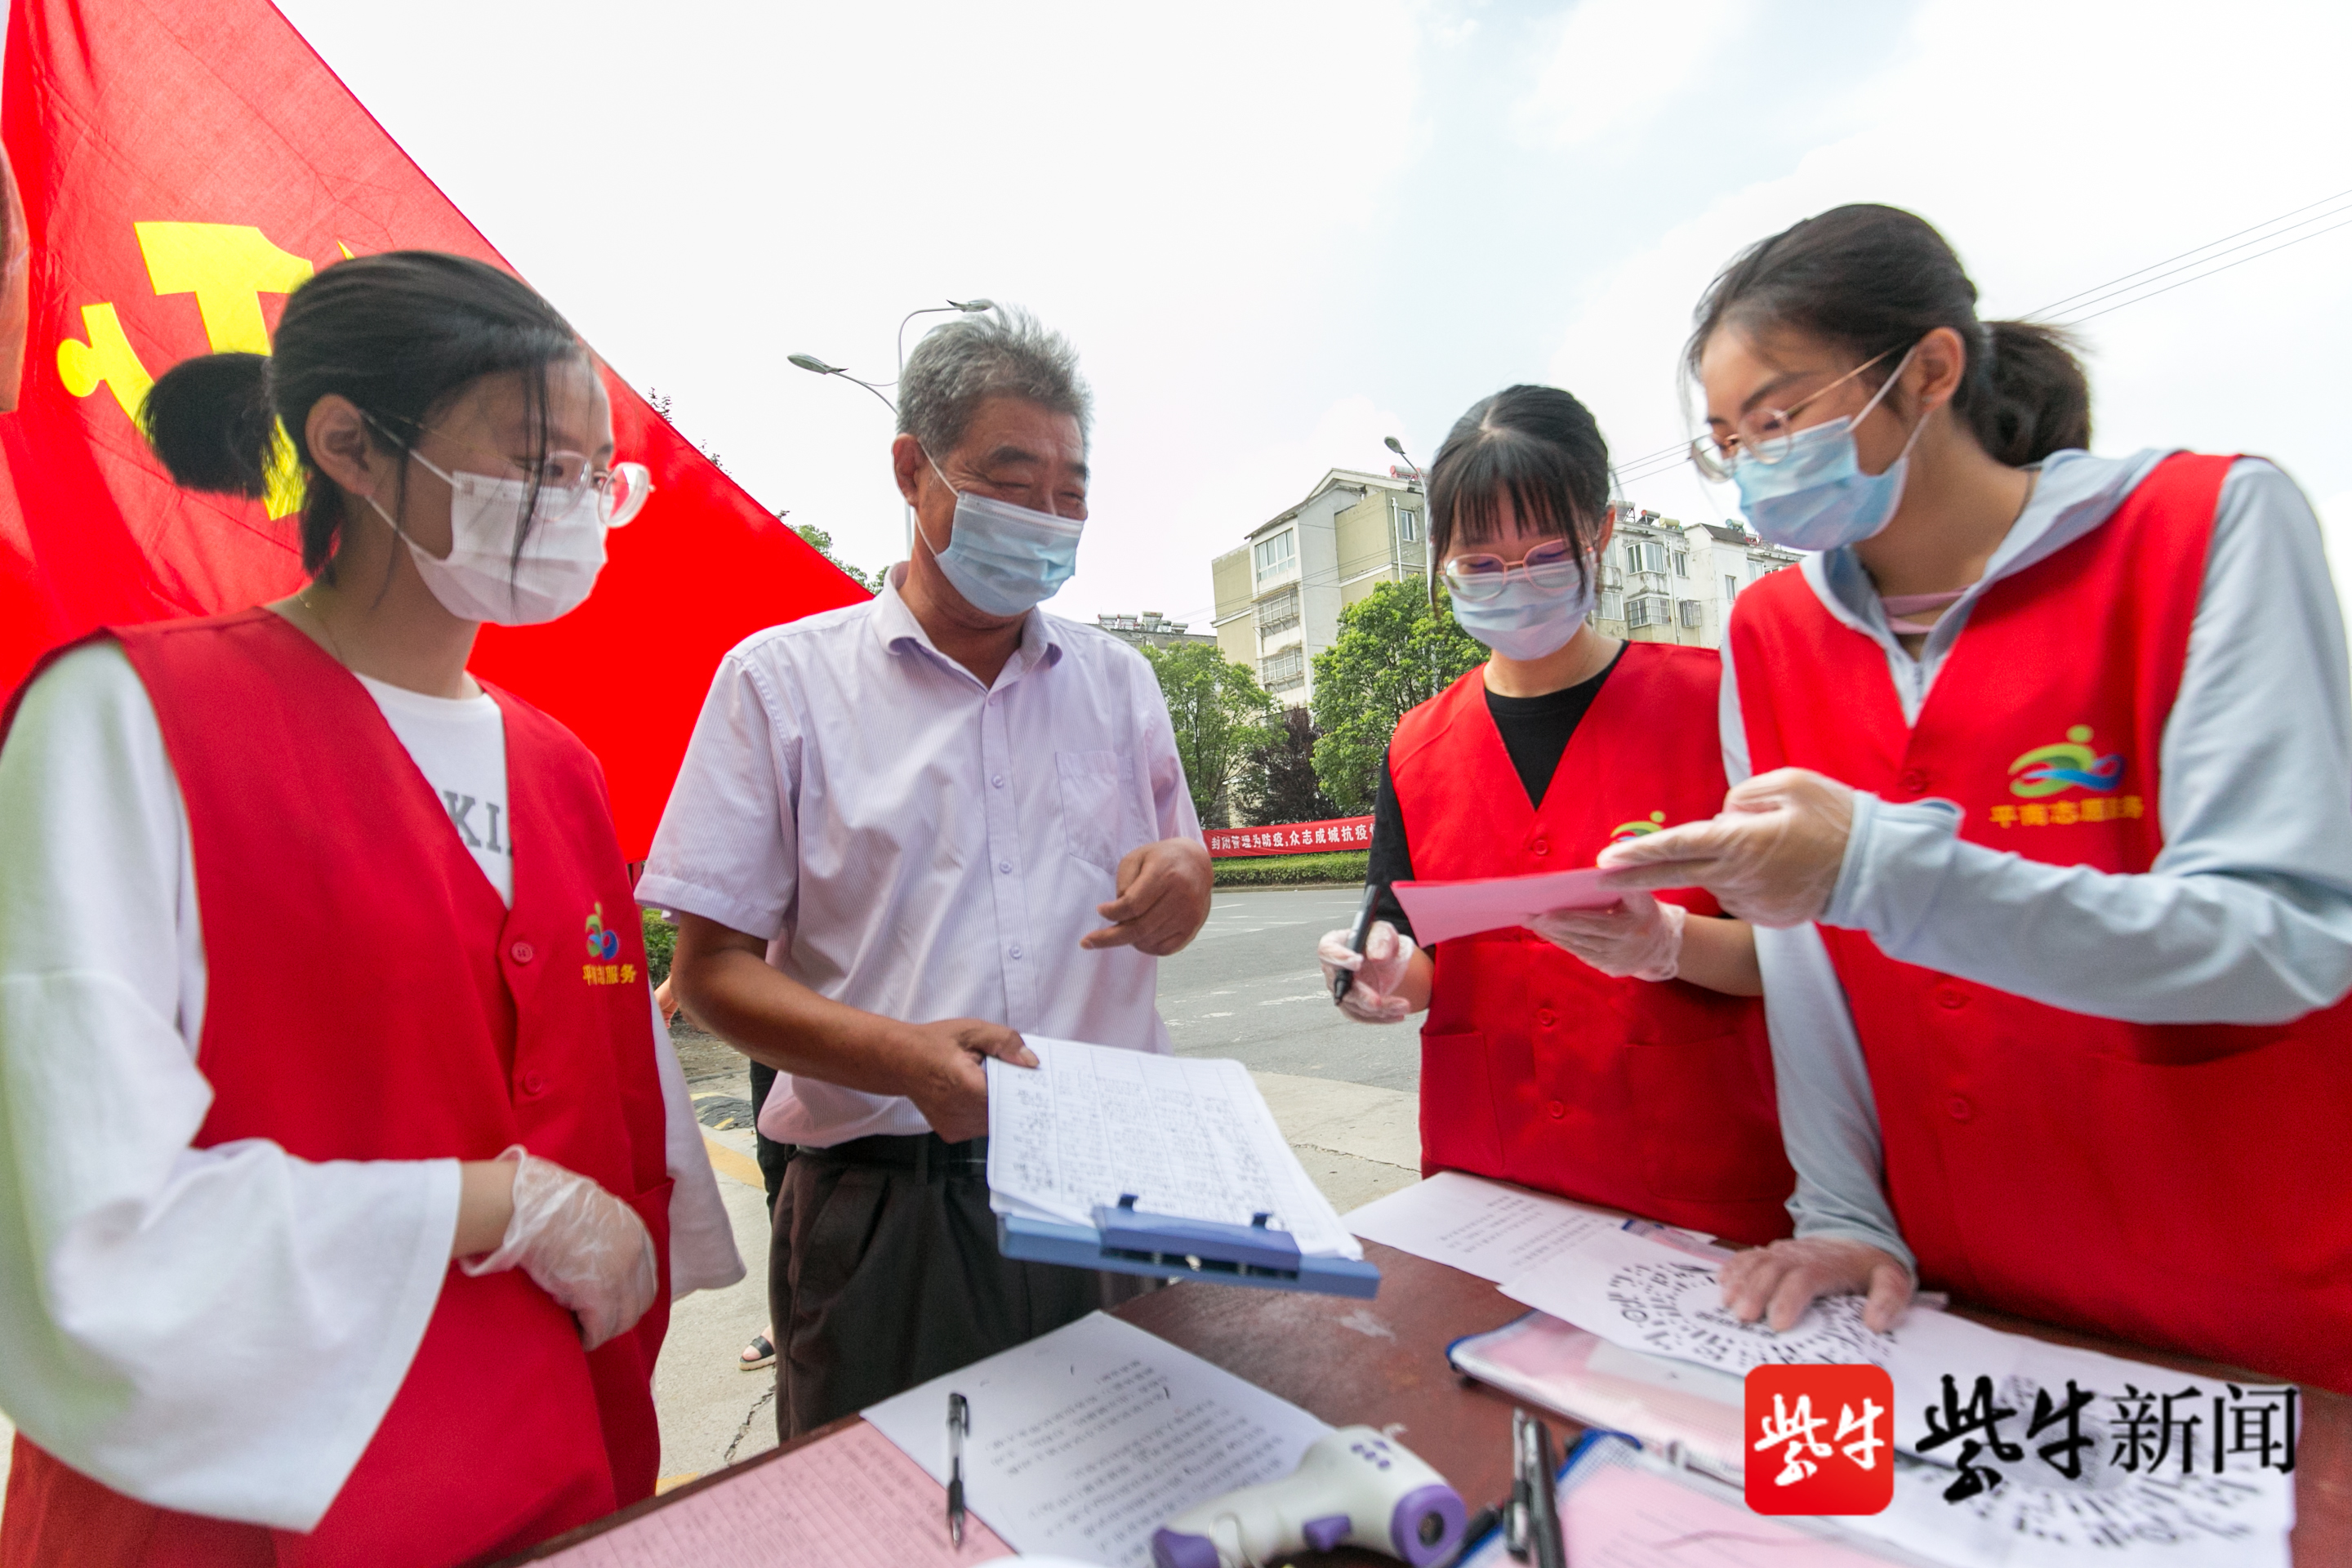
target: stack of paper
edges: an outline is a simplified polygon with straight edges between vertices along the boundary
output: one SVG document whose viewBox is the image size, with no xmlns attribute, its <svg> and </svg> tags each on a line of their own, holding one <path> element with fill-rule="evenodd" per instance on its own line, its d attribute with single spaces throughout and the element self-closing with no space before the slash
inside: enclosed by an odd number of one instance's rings
<svg viewBox="0 0 2352 1568">
<path fill-rule="evenodd" d="M 1244 1226 L 1263 1213 L 1308 1257 L 1360 1259 L 1361 1248 L 1293 1153 L 1247 1070 L 1236 1060 L 1177 1058 L 1028 1035 L 1024 1039 L 1041 1064 L 1030 1070 L 991 1059 L 989 1181 L 992 1209 L 999 1214 L 1092 1226 L 1097 1206 L 1115 1206 L 1129 1194 L 1144 1213 Z"/>
<path fill-rule="evenodd" d="M 1619 902 L 1622 894 L 1601 887 L 1602 871 L 1596 867 L 1552 873 L 1450 881 L 1400 881 L 1391 885 L 1418 941 L 1424 947 L 1454 938 L 1527 924 L 1538 916 L 1555 910 L 1605 908 Z"/>
</svg>

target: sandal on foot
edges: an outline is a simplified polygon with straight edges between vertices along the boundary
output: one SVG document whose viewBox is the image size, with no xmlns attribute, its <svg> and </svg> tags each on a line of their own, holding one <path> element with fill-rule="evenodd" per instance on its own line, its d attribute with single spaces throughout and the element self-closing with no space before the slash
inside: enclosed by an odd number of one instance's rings
<svg viewBox="0 0 2352 1568">
<path fill-rule="evenodd" d="M 739 1369 L 748 1372 L 761 1370 L 771 1366 L 776 1359 L 776 1348 L 765 1333 L 754 1337 L 740 1354 Z"/>
</svg>

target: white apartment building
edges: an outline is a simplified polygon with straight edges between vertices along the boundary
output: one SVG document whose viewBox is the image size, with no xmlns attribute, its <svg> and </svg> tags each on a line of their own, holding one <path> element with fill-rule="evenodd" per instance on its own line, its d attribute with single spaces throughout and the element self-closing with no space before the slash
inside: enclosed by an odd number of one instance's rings
<svg viewBox="0 0 2352 1568">
<path fill-rule="evenodd" d="M 1798 553 L 1765 543 L 1735 524 L 1682 523 L 1619 501 L 1621 521 L 1603 558 L 1595 626 L 1617 637 L 1714 647 L 1721 646 L 1730 608 L 1738 593 L 1763 576 L 1800 560 Z"/>
<path fill-rule="evenodd" d="M 1213 560 L 1217 641 L 1228 657 L 1255 671 L 1266 691 L 1286 706 L 1305 706 L 1312 700 L 1312 659 L 1335 640 L 1340 610 L 1368 595 L 1380 582 L 1422 579 L 1425 571 L 1425 515 L 1419 481 L 1398 468 L 1386 475 L 1337 468 L 1328 471 L 1299 503 L 1250 531 L 1243 546 Z"/>
</svg>

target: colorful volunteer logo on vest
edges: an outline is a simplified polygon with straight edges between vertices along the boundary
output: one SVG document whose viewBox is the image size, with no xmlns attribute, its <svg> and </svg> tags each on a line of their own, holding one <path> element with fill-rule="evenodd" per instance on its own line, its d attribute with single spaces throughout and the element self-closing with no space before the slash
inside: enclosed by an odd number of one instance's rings
<svg viewBox="0 0 2352 1568">
<path fill-rule="evenodd" d="M 1665 812 L 1654 811 L 1645 819 L 1638 819 L 1619 824 L 1611 830 L 1610 842 L 1618 842 L 1655 833 L 1662 829 L 1665 821 Z"/>
<path fill-rule="evenodd" d="M 2126 766 L 2122 753 L 2097 754 L 2090 745 L 2094 731 L 2088 724 L 2070 727 L 2065 742 L 2034 748 L 2019 756 L 2010 766 L 2011 794 L 2028 799 L 2052 796 L 2077 787 L 2104 794 L 2116 790 Z"/>
<path fill-rule="evenodd" d="M 2138 795 L 2116 795 L 2127 767 L 2122 752 L 2099 754 L 2091 743 L 2095 733 L 2090 726 L 2078 724 L 2068 729 L 2065 742 L 2030 749 L 2009 765 L 2010 793 L 2030 804 L 1993 805 L 1987 816 L 2000 827 L 2063 826 L 2141 818 L 2146 805 Z M 2086 792 L 2082 797 L 2053 799 L 2076 790 Z"/>
<path fill-rule="evenodd" d="M 590 984 L 635 984 L 638 979 L 635 964 L 600 962 L 615 958 L 620 951 L 619 932 L 604 925 L 601 900 L 594 906 L 585 923 L 586 947 L 591 962 L 583 966 L 583 980 Z"/>
</svg>

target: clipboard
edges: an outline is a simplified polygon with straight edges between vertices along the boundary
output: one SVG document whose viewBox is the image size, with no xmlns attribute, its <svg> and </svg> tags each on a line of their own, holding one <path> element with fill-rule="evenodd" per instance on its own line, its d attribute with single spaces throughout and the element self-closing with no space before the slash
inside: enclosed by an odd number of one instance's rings
<svg viewBox="0 0 2352 1568">
<path fill-rule="evenodd" d="M 1365 1260 L 1304 1256 L 1288 1232 L 1271 1226 L 1263 1214 L 1250 1226 L 1184 1218 L 1138 1210 L 1134 1194 L 1123 1194 L 1118 1205 L 1097 1205 L 1091 1226 L 1002 1212 L 998 1216 L 999 1251 L 1008 1258 L 1171 1279 L 1184 1279 L 1369 1300 L 1376 1298 L 1381 1277 L 1377 1267 Z"/>
</svg>

